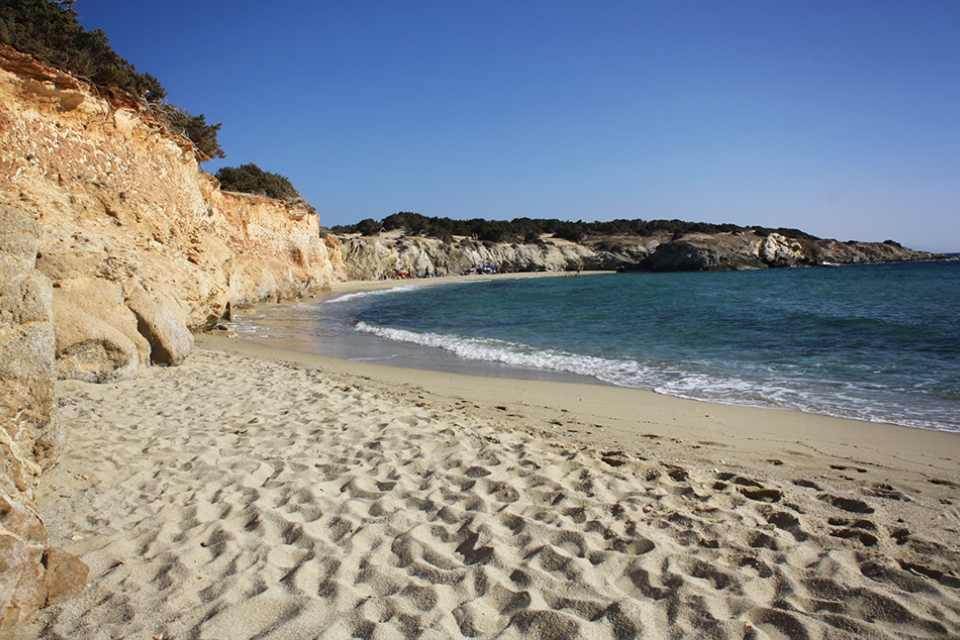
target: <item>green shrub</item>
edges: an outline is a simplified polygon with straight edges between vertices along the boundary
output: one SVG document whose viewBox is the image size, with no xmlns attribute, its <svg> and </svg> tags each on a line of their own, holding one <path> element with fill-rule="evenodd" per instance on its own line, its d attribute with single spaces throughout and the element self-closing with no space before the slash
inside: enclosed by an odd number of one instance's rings
<svg viewBox="0 0 960 640">
<path fill-rule="evenodd" d="M 45 0 L 0 0 L 0 41 L 22 52 L 27 53 L 59 69 L 88 80 L 99 87 L 107 89 L 118 88 L 145 100 L 160 100 L 167 95 L 157 79 L 150 75 L 136 72 L 135 67 L 112 50 L 102 30 L 86 31 L 79 23 L 71 2 L 58 3 Z"/>
<path fill-rule="evenodd" d="M 207 125 L 203 114 L 195 116 L 180 108 L 169 104 L 163 103 L 150 106 L 152 111 L 164 124 L 169 131 L 188 139 L 194 144 L 200 162 L 215 158 L 222 158 L 226 157 L 217 140 L 217 134 L 222 124 Z"/>
<path fill-rule="evenodd" d="M 242 165 L 238 168 L 230 167 L 223 167 L 214 175 L 221 184 L 221 189 L 228 191 L 234 191 L 264 196 L 303 206 L 312 211 L 316 210 L 300 194 L 286 177 L 264 171 L 254 163 Z"/>
<path fill-rule="evenodd" d="M 554 236 L 574 242 L 580 242 L 584 237 L 586 232 L 584 223 L 578 221 L 577 223 L 565 222 L 558 224 L 554 232 Z"/>
<path fill-rule="evenodd" d="M 542 242 L 540 235 L 538 232 L 531 230 L 526 232 L 523 238 L 523 242 L 526 244 L 538 244 Z"/>
<path fill-rule="evenodd" d="M 365 236 L 371 236 L 379 234 L 383 226 L 379 223 L 371 218 L 363 220 L 355 226 L 355 232 L 358 232 Z"/>
<path fill-rule="evenodd" d="M 160 102 L 168 94 L 157 79 L 148 73 L 138 73 L 133 65 L 112 50 L 102 30 L 87 31 L 79 23 L 71 2 L 51 2 L 47 0 L 0 0 L 0 41 L 70 74 L 86 80 L 105 91 L 118 90 L 129 93 L 150 106 L 151 110 L 169 130 L 188 139 L 195 145 L 199 161 L 226 157 L 217 140 L 217 133 L 222 124 L 207 125 L 203 115 L 193 116 L 183 109 Z"/>
</svg>

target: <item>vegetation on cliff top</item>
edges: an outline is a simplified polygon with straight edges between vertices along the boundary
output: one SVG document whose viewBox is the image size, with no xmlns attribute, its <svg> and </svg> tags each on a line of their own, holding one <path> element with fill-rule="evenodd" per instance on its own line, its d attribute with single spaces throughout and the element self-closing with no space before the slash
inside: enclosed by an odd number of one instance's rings
<svg viewBox="0 0 960 640">
<path fill-rule="evenodd" d="M 249 163 L 236 168 L 232 167 L 223 167 L 214 175 L 220 183 L 222 190 L 233 191 L 265 196 L 285 201 L 289 204 L 301 206 L 314 213 L 315 208 L 306 201 L 288 179 L 281 175 L 264 171 L 255 164 Z"/>
<path fill-rule="evenodd" d="M 86 31 L 79 23 L 72 2 L 52 2 L 48 0 L 0 0 L 0 41 L 70 74 L 86 80 L 104 91 L 119 90 L 131 94 L 146 104 L 167 129 L 190 140 L 196 148 L 200 161 L 226 157 L 217 140 L 217 133 L 221 125 L 207 125 L 204 115 L 194 116 L 176 106 L 161 102 L 167 95 L 159 81 L 150 74 L 137 72 L 134 66 L 111 49 L 103 30 Z"/>
<path fill-rule="evenodd" d="M 454 220 L 447 218 L 427 217 L 413 212 L 398 212 L 378 221 L 369 218 L 354 225 L 332 227 L 334 233 L 360 233 L 364 235 L 374 235 L 382 230 L 387 231 L 401 229 L 412 235 L 424 235 L 451 241 L 453 236 L 476 236 L 481 240 L 492 242 L 536 242 L 543 233 L 578 243 L 591 236 L 648 236 L 668 233 L 677 238 L 689 233 L 711 233 L 751 231 L 761 236 L 776 232 L 789 237 L 816 240 L 816 237 L 796 229 L 768 229 L 761 227 L 743 227 L 732 224 L 718 224 L 672 220 L 626 220 L 620 219 L 607 222 L 573 222 L 554 219 L 541 219 L 519 218 L 509 221 L 498 221 L 478 219 L 464 220 Z"/>
</svg>

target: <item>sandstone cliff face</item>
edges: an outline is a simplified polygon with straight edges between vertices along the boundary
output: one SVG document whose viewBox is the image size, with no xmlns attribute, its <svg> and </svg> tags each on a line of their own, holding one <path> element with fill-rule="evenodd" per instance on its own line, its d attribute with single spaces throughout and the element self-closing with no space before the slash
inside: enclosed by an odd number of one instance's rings
<svg viewBox="0 0 960 640">
<path fill-rule="evenodd" d="M 72 555 L 46 546 L 47 531 L 33 508 L 34 489 L 42 471 L 54 463 L 64 443 L 63 429 L 57 418 L 51 285 L 48 279 L 34 267 L 40 239 L 40 227 L 27 213 L 0 205 L 0 401 L 0 629 L 16 625 L 43 606 L 72 597 L 82 591 L 88 568 Z"/>
<path fill-rule="evenodd" d="M 56 377 L 101 382 L 132 375 L 146 363 L 178 365 L 193 349 L 192 331 L 213 326 L 235 306 L 285 299 L 329 286 L 330 280 L 344 278 L 338 241 L 320 239 L 318 217 L 274 200 L 220 192 L 216 180 L 200 170 L 191 143 L 161 130 L 148 110 L 122 96 L 104 100 L 87 85 L 0 44 L 0 391 L 0 629 L 17 624 L 41 607 L 77 595 L 86 580 L 87 568 L 71 555 L 45 546 L 47 531 L 32 507 L 33 492 L 42 471 L 54 463 L 65 439 L 57 416 Z"/>
<path fill-rule="evenodd" d="M 82 82 L 7 48 L 0 47 L 0 202 L 29 212 L 43 229 L 37 266 L 53 283 L 53 302 L 59 376 L 102 381 L 134 373 L 144 363 L 178 364 L 193 347 L 190 332 L 213 326 L 233 307 L 268 300 L 282 300 L 325 287 L 344 276 L 336 241 L 320 239 L 318 217 L 271 199 L 221 192 L 215 179 L 200 170 L 190 142 L 164 132 L 147 109 L 135 103 L 103 99 Z"/>
</svg>

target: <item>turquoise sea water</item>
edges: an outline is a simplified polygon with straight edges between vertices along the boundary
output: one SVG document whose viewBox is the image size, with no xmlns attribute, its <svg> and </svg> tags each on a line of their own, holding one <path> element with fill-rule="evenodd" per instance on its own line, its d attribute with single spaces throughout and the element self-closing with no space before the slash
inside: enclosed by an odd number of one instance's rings
<svg viewBox="0 0 960 640">
<path fill-rule="evenodd" d="M 486 364 L 489 372 L 565 373 L 591 377 L 602 382 L 713 402 L 792 408 L 810 412 L 941 430 L 960 431 L 960 262 L 943 262 L 738 272 L 605 274 L 577 277 L 481 281 L 437 287 L 421 287 L 347 295 L 287 313 L 287 331 L 326 336 L 327 354 L 424 368 L 456 368 L 456 363 Z"/>
</svg>

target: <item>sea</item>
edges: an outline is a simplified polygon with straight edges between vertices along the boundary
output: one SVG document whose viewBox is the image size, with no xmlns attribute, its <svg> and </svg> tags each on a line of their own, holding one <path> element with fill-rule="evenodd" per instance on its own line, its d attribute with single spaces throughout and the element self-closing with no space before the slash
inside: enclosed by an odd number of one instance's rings
<svg viewBox="0 0 960 640">
<path fill-rule="evenodd" d="M 960 432 L 960 261 L 953 261 L 724 272 L 658 273 L 613 273 L 547 278 L 488 279 L 483 277 L 437 287 L 434 280 L 399 288 L 345 294 L 288 306 L 255 310 L 230 327 L 246 337 L 350 360 L 484 375 L 579 381 L 644 389 L 668 395 L 718 403 L 778 408 L 935 430 Z"/>
</svg>

